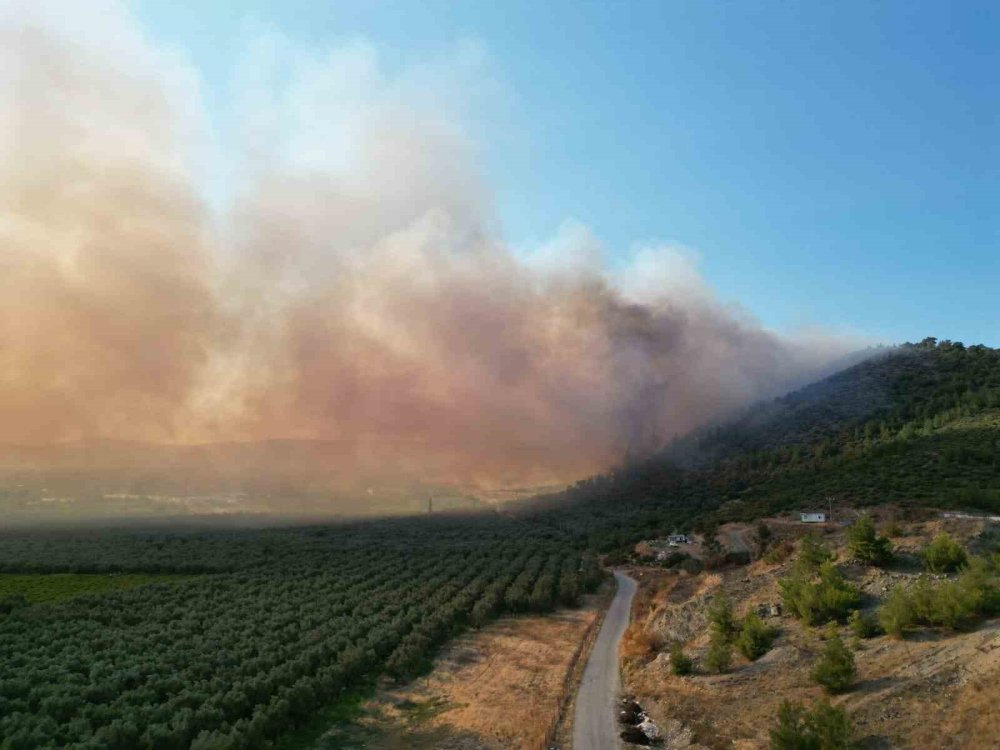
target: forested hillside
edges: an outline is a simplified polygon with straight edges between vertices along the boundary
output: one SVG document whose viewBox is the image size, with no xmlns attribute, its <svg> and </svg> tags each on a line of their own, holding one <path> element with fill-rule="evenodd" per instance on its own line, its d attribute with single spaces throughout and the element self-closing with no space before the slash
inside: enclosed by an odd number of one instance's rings
<svg viewBox="0 0 1000 750">
<path fill-rule="evenodd" d="M 530 512 L 598 548 L 606 549 L 656 531 L 687 527 L 709 515 L 718 520 L 752 518 L 788 508 L 824 506 L 830 496 L 841 502 L 861 505 L 888 502 L 1000 510 L 1000 350 L 928 339 L 889 350 L 774 402 L 757 405 L 729 423 L 706 429 L 675 442 L 664 452 L 645 461 L 581 482 L 567 492 L 537 500 Z"/>
</svg>

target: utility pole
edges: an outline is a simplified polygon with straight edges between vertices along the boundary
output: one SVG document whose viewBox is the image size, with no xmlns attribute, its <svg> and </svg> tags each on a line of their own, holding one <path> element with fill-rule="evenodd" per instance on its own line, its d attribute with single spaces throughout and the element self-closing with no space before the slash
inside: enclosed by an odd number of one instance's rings
<svg viewBox="0 0 1000 750">
<path fill-rule="evenodd" d="M 829 507 L 829 511 L 828 522 L 833 523 L 833 502 L 834 498 L 832 495 L 827 497 Z"/>
<path fill-rule="evenodd" d="M 428 514 L 432 514 L 433 512 L 433 498 L 434 497 L 430 496 L 428 497 L 428 501 L 427 510 Z"/>
</svg>

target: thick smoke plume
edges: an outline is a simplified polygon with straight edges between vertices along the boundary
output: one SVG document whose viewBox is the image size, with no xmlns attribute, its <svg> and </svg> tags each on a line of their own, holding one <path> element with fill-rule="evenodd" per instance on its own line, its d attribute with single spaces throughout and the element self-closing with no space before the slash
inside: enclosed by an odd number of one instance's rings
<svg viewBox="0 0 1000 750">
<path fill-rule="evenodd" d="M 357 42 L 328 52 L 303 52 L 276 35 L 256 33 L 238 77 L 239 100 L 211 140 L 197 74 L 184 59 L 148 41 L 125 10 L 114 4 L 48 9 L 28 2 L 4 7 L 0 30 L 0 442 L 42 443 L 99 437 L 183 443 L 291 438 L 330 441 L 322 457 L 345 476 L 383 474 L 480 485 L 569 480 L 606 467 L 756 398 L 773 395 L 816 374 L 842 349 L 833 343 L 784 340 L 712 298 L 686 251 L 654 246 L 639 249 L 628 267 L 611 272 L 602 264 L 599 246 L 584 226 L 568 223 L 549 244 L 532 252 L 514 252 L 501 240 L 460 114 L 447 115 L 479 64 L 475 49 L 461 49 L 449 63 L 386 76 L 372 48 Z"/>
</svg>

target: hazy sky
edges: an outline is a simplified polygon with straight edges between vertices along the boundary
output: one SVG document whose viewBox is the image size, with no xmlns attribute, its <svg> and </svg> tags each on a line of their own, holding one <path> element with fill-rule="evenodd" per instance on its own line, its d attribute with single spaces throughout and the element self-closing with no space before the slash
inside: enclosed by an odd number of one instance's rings
<svg viewBox="0 0 1000 750">
<path fill-rule="evenodd" d="M 1000 15 L 997 4 L 969 2 L 626 2 L 305 2 L 140 0 L 135 7 L 152 38 L 182 50 L 202 73 L 212 123 L 224 138 L 232 124 L 231 91 L 247 36 L 270 28 L 306 51 L 360 41 L 370 44 L 388 73 L 444 59 L 466 60 L 472 73 L 462 78 L 466 123 L 494 192 L 500 230 L 512 245 L 529 247 L 546 240 L 566 218 L 586 223 L 614 257 L 625 259 L 635 243 L 662 239 L 696 250 L 705 276 L 723 299 L 738 303 L 779 331 L 814 326 L 859 332 L 887 342 L 934 336 L 1000 345 L 1000 235 L 997 218 L 1000 172 L 997 146 Z"/>
</svg>

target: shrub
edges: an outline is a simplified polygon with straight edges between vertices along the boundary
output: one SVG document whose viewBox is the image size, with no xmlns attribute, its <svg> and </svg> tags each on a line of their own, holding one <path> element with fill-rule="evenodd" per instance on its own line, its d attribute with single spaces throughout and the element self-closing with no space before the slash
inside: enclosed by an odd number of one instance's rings
<svg viewBox="0 0 1000 750">
<path fill-rule="evenodd" d="M 770 528 L 764 520 L 759 520 L 755 530 L 755 541 L 757 549 L 757 553 L 758 557 L 764 554 L 768 547 L 772 537 L 772 533 Z"/>
<path fill-rule="evenodd" d="M 693 665 L 692 661 L 683 651 L 681 644 L 678 641 L 671 644 L 669 652 L 670 658 L 670 667 L 673 674 L 680 676 L 689 675 L 693 670 Z"/>
<path fill-rule="evenodd" d="M 851 738 L 852 730 L 849 718 L 844 710 L 833 706 L 827 701 L 820 701 L 814 709 L 810 718 L 811 727 L 814 735 L 818 741 L 819 750 L 848 750 L 852 745 Z"/>
<path fill-rule="evenodd" d="M 706 665 L 709 670 L 713 672 L 720 673 L 727 671 L 731 663 L 732 657 L 732 647 L 729 635 L 724 632 L 721 628 L 713 625 L 710 640 L 709 649 L 706 658 Z"/>
<path fill-rule="evenodd" d="M 671 568 L 678 566 L 686 560 L 691 558 L 689 555 L 685 553 L 677 551 L 672 551 L 661 562 L 662 567 Z"/>
<path fill-rule="evenodd" d="M 634 624 L 629 630 L 627 635 L 626 644 L 623 648 L 623 652 L 633 656 L 647 657 L 657 653 L 662 649 L 664 641 L 663 637 L 657 632 L 640 628 Z"/>
<path fill-rule="evenodd" d="M 605 555 L 604 564 L 605 566 L 612 567 L 627 564 L 630 560 L 631 555 L 629 549 L 616 549 L 609 552 Z"/>
<path fill-rule="evenodd" d="M 840 693 L 849 689 L 854 679 L 856 672 L 853 654 L 845 645 L 837 633 L 832 623 L 828 630 L 826 644 L 821 657 L 811 674 L 813 681 L 820 685 L 829 693 Z"/>
<path fill-rule="evenodd" d="M 780 586 L 783 602 L 787 609 L 810 625 L 822 624 L 833 620 L 842 621 L 846 619 L 852 609 L 856 609 L 860 602 L 860 591 L 847 581 L 832 562 L 826 561 L 820 567 L 817 580 L 812 577 L 798 564 L 791 574 L 780 582 Z"/>
<path fill-rule="evenodd" d="M 879 635 L 882 631 L 877 618 L 875 614 L 871 612 L 862 612 L 856 609 L 851 615 L 849 619 L 849 624 L 853 633 L 859 638 L 866 639 Z"/>
<path fill-rule="evenodd" d="M 770 650 L 777 633 L 775 629 L 765 624 L 755 613 L 751 612 L 743 620 L 739 634 L 736 640 L 736 645 L 742 654 L 751 661 L 755 661 Z"/>
<path fill-rule="evenodd" d="M 922 576 L 909 590 L 896 587 L 879 610 L 879 622 L 886 631 L 896 637 L 903 637 L 906 631 L 917 625 L 940 626 L 958 630 L 969 628 L 982 617 L 1000 614 L 1000 571 L 995 563 L 983 558 L 972 557 L 957 580 L 936 582 Z"/>
<path fill-rule="evenodd" d="M 803 568 L 808 571 L 818 571 L 821 566 L 825 563 L 830 562 L 834 559 L 834 554 L 813 535 L 811 534 L 806 536 L 801 540 L 797 563 Z"/>
<path fill-rule="evenodd" d="M 907 591 L 900 587 L 896 587 L 879 609 L 877 617 L 879 624 L 885 632 L 894 637 L 901 638 L 905 635 L 906 631 L 913 627 L 916 621 L 916 614 L 913 602 Z"/>
<path fill-rule="evenodd" d="M 871 565 L 884 565 L 892 559 L 892 545 L 886 537 L 878 536 L 873 522 L 867 514 L 862 516 L 848 531 L 847 536 L 848 546 L 853 558 L 863 563 Z"/>
<path fill-rule="evenodd" d="M 936 606 L 936 600 L 937 588 L 931 580 L 925 576 L 921 576 L 906 592 L 912 603 L 915 622 L 929 623 L 933 620 Z"/>
<path fill-rule="evenodd" d="M 755 532 L 756 539 L 760 543 L 765 543 L 770 540 L 772 533 L 770 528 L 764 520 L 759 520 L 756 527 Z"/>
<path fill-rule="evenodd" d="M 748 565 L 751 561 L 751 553 L 747 550 L 732 550 L 726 552 L 722 557 L 724 564 L 732 566 L 739 566 Z"/>
<path fill-rule="evenodd" d="M 882 532 L 884 536 L 891 539 L 903 537 L 905 532 L 901 525 L 896 520 L 891 520 L 882 527 Z"/>
<path fill-rule="evenodd" d="M 688 556 L 687 558 L 680 563 L 680 568 L 687 573 L 691 575 L 696 575 L 702 572 L 703 566 L 700 559 Z"/>
<path fill-rule="evenodd" d="M 774 544 L 768 548 L 762 559 L 768 564 L 780 564 L 789 558 L 794 552 L 794 545 L 789 540 L 785 540 L 779 543 Z"/>
<path fill-rule="evenodd" d="M 977 557 L 970 557 L 966 566 L 955 584 L 974 605 L 978 613 L 987 617 L 1000 615 L 1000 556 L 996 556 L 992 559 Z"/>
<path fill-rule="evenodd" d="M 784 701 L 779 709 L 777 726 L 770 730 L 770 750 L 818 750 L 818 744 L 813 736 L 809 722 L 809 713 L 802 704 L 794 702 Z"/>
<path fill-rule="evenodd" d="M 712 627 L 721 631 L 728 641 L 738 632 L 738 626 L 735 619 L 730 601 L 724 592 L 720 591 L 714 599 L 708 610 L 708 616 L 710 624 Z"/>
<path fill-rule="evenodd" d="M 852 732 L 849 718 L 844 710 L 833 706 L 828 701 L 820 701 L 810 712 L 800 703 L 784 701 L 779 710 L 778 725 L 770 731 L 770 750 L 848 750 L 852 747 L 851 736 Z"/>
<path fill-rule="evenodd" d="M 969 629 L 977 620 L 980 613 L 977 608 L 975 592 L 965 590 L 955 582 L 946 582 L 933 588 L 933 597 L 930 604 L 926 609 L 926 614 L 918 611 L 927 624 L 945 627 L 955 630 Z"/>
<path fill-rule="evenodd" d="M 945 532 L 937 535 L 931 543 L 922 553 L 925 566 L 932 573 L 945 573 L 954 571 L 965 565 L 967 561 L 967 556 L 964 549 Z"/>
</svg>

